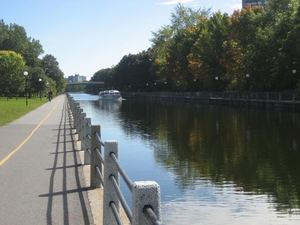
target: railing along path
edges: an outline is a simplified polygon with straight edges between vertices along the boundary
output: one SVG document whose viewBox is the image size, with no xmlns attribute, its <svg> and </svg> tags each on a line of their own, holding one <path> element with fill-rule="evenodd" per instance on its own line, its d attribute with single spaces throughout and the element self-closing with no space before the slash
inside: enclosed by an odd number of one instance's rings
<svg viewBox="0 0 300 225">
<path fill-rule="evenodd" d="M 122 92 L 122 97 L 127 98 L 141 98 L 156 99 L 172 101 L 179 101 L 201 103 L 199 104 L 218 105 L 240 107 L 251 108 L 264 109 L 285 111 L 300 112 L 300 92 Z"/>
<path fill-rule="evenodd" d="M 87 118 L 79 104 L 68 94 L 68 99 L 74 122 L 74 127 L 78 134 L 78 138 L 81 142 L 81 149 L 84 150 L 84 164 L 90 164 L 90 184 L 91 188 L 103 188 L 103 225 L 123 224 L 120 214 L 120 204 L 121 204 L 131 225 L 143 225 L 152 224 L 157 225 L 161 224 L 162 217 L 161 212 L 160 189 L 159 185 L 154 181 L 140 181 L 132 182 L 119 162 L 119 151 L 118 142 L 114 140 L 110 140 L 103 142 L 101 139 L 101 134 L 100 125 L 92 125 L 91 118 Z M 119 174 L 122 177 L 125 183 L 132 194 L 132 207 L 129 206 L 126 201 L 120 188 Z"/>
<path fill-rule="evenodd" d="M 276 101 L 300 101 L 300 93 L 296 92 L 122 92 L 122 96 L 131 97 L 135 96 L 136 97 L 146 97 L 169 98 L 185 98 L 206 99 L 216 99 L 239 100 L 253 100 Z"/>
</svg>

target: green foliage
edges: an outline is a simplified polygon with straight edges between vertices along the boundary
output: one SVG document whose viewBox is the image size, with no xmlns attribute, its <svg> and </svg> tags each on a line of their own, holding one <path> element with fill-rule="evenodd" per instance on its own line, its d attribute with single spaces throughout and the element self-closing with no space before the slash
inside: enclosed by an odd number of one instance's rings
<svg viewBox="0 0 300 225">
<path fill-rule="evenodd" d="M 222 44 L 227 40 L 228 32 L 229 18 L 227 14 L 222 15 L 219 11 L 213 15 L 210 19 L 206 21 L 205 25 L 202 30 L 193 46 L 191 48 L 191 54 L 188 56 L 191 67 L 191 71 L 193 75 L 198 81 L 201 85 L 201 90 L 224 90 L 224 83 L 226 80 L 226 69 L 224 64 L 222 63 L 224 58 L 225 50 Z"/>
<path fill-rule="evenodd" d="M 119 63 L 114 69 L 112 76 L 112 87 L 121 90 L 133 91 L 144 90 L 149 90 L 151 86 L 153 86 L 155 82 L 156 77 L 152 72 L 152 60 L 149 52 L 144 52 L 134 55 L 129 54 L 129 55 L 123 57 Z"/>
<path fill-rule="evenodd" d="M 59 69 L 59 64 L 55 57 L 51 55 L 48 54 L 44 56 L 41 61 L 41 66 L 43 69 L 46 75 L 50 78 L 56 83 L 55 88 L 58 91 L 56 92 L 61 92 L 65 90 L 66 84 L 66 80 L 64 79 L 64 75 L 60 68 Z"/>
<path fill-rule="evenodd" d="M 158 31 L 153 32 L 152 47 L 146 51 L 135 55 L 130 54 L 123 57 L 117 65 L 105 72 L 105 83 L 107 87 L 133 91 L 152 91 L 156 90 L 175 91 L 279 91 L 299 89 L 300 85 L 299 75 L 300 71 L 300 40 L 299 36 L 300 30 L 300 0 L 270 0 L 265 8 L 257 6 L 253 7 L 249 6 L 241 10 L 235 10 L 231 16 L 218 12 L 212 13 L 208 10 L 203 9 L 195 10 L 183 6 L 179 4 L 171 15 L 171 24 L 162 26 Z M 95 74 L 93 80 L 104 80 Z"/>
<path fill-rule="evenodd" d="M 112 77 L 113 69 L 107 68 L 106 69 L 102 69 L 96 72 L 91 79 L 91 81 L 97 81 L 104 82 L 104 85 L 105 89 L 111 89 L 112 87 L 112 81 L 111 83 Z M 100 88 L 96 85 L 91 85 L 87 84 L 85 88 L 86 92 L 90 93 L 94 93 L 98 94 L 100 90 Z"/>
<path fill-rule="evenodd" d="M 12 51 L 0 51 L 0 81 L 1 79 L 0 86 L 0 94 L 6 93 L 10 95 L 14 94 L 18 95 L 18 94 L 24 87 L 24 79 L 23 70 L 25 66 L 25 63 L 22 56 Z"/>
<path fill-rule="evenodd" d="M 99 70 L 91 79 L 91 81 L 104 81 L 104 87 L 107 89 L 114 89 L 130 91 L 148 91 L 157 89 L 158 87 L 156 84 L 157 77 L 154 70 L 154 65 L 152 61 L 151 52 L 149 51 L 144 51 L 134 55 L 130 54 L 123 57 L 119 63 L 114 68 L 108 69 Z M 87 92 L 96 92 L 95 88 L 87 86 Z"/>
<path fill-rule="evenodd" d="M 3 50 L 11 50 L 21 54 L 26 62 L 26 65 L 31 67 L 34 66 L 38 66 L 39 62 L 38 56 L 40 55 L 44 52 L 41 45 L 37 40 L 30 38 L 28 38 L 25 30 L 23 27 L 16 24 L 5 25 L 3 20 L 0 20 L 0 49 Z"/>
<path fill-rule="evenodd" d="M 79 85 L 75 84 L 73 85 L 67 85 L 66 88 L 66 92 L 83 92 L 87 89 L 89 89 L 86 86 L 86 84 L 81 84 Z M 98 94 L 99 90 L 98 89 L 95 91 L 91 89 L 90 88 L 88 92 L 91 93 L 93 93 Z M 91 87 L 94 87 L 94 85 L 91 85 Z"/>
<path fill-rule="evenodd" d="M 46 55 L 42 60 L 38 57 L 44 52 L 42 46 L 39 41 L 27 36 L 25 29 L 21 26 L 14 24 L 6 25 L 3 20 L 0 20 L 0 51 L 13 52 L 20 56 L 20 57 L 16 57 L 11 53 L 9 54 L 10 59 L 5 60 L 11 65 L 9 66 L 2 66 L 0 74 L 0 94 L 25 94 L 25 84 L 29 95 L 37 95 L 52 89 L 53 92 L 59 92 L 64 91 L 66 84 L 62 71 L 58 68 L 58 63 L 54 57 L 50 55 Z M 25 79 L 23 74 L 25 70 L 29 73 L 26 79 L 26 85 L 25 83 Z M 22 64 L 16 70 L 16 65 L 20 64 L 20 58 L 22 58 Z"/>
<path fill-rule="evenodd" d="M 47 76 L 44 72 L 44 70 L 40 67 L 35 67 L 33 68 L 28 68 L 28 77 L 29 83 L 28 81 L 27 87 L 29 94 L 29 96 L 34 95 L 38 96 L 39 95 L 41 94 L 44 95 L 50 91 L 51 90 L 55 90 L 55 81 Z"/>
</svg>

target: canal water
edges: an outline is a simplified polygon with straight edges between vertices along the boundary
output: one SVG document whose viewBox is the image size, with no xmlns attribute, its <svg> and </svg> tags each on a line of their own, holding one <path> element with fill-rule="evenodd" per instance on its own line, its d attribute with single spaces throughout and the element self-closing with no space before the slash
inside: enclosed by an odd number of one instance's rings
<svg viewBox="0 0 300 225">
<path fill-rule="evenodd" d="M 153 180 L 160 184 L 161 192 L 163 224 L 181 225 L 190 224 L 200 225 L 209 224 L 300 224 L 300 114 L 272 111 L 203 105 L 196 103 L 187 103 L 166 101 L 135 99 L 128 99 L 121 102 L 106 102 L 98 101 L 98 96 L 83 94 L 73 94 L 74 99 L 78 101 L 83 109 L 92 120 L 92 124 L 100 124 L 102 140 L 115 140 L 119 141 L 120 161 L 132 181 Z M 121 183 L 126 199 L 131 203 L 130 195 L 125 184 Z"/>
</svg>

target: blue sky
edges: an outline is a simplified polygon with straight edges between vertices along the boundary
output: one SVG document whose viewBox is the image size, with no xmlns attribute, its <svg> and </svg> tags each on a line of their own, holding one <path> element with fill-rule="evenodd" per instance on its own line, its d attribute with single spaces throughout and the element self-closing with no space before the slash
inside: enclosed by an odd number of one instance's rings
<svg viewBox="0 0 300 225">
<path fill-rule="evenodd" d="M 7 24 L 14 23 L 24 27 L 28 36 L 40 41 L 46 54 L 50 54 L 54 56 L 59 63 L 60 68 L 66 76 L 78 74 L 85 76 L 89 79 L 96 72 L 101 69 L 109 68 L 118 63 L 124 55 L 130 54 L 135 54 L 148 49 L 151 45 L 152 31 L 156 31 L 164 25 L 170 24 L 170 15 L 178 3 L 196 9 L 200 8 L 205 9 L 211 8 L 212 12 L 219 11 L 231 14 L 236 9 L 240 9 L 242 4 L 242 0 L 180 0 L 176 1 L 170 0 L 1 0 L 0 17 Z"/>
</svg>

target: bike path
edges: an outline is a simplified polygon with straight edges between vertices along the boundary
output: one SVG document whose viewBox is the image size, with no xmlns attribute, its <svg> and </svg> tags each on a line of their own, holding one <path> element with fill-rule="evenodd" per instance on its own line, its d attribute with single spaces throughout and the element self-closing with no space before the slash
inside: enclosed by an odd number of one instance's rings
<svg viewBox="0 0 300 225">
<path fill-rule="evenodd" d="M 75 142 L 72 128 L 70 124 L 70 119 L 66 95 L 61 95 L 33 111 L 7 125 L 0 127 L 0 180 L 0 225 L 15 224 L 45 224 L 49 225 L 60 224 L 94 224 L 88 198 L 88 188 L 84 180 L 83 170 Z"/>
</svg>

